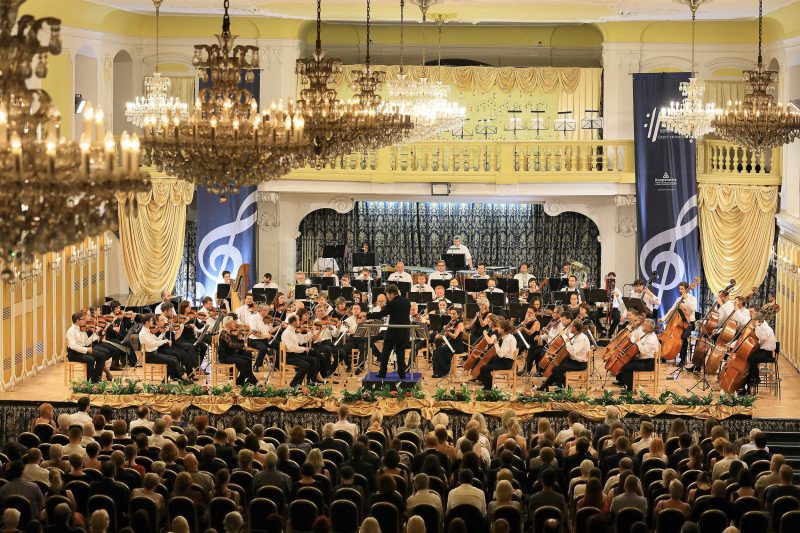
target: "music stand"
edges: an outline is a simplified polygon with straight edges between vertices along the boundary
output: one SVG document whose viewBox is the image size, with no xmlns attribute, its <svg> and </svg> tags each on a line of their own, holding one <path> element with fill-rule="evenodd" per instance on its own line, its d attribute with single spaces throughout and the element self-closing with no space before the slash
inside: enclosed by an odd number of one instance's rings
<svg viewBox="0 0 800 533">
<path fill-rule="evenodd" d="M 568 305 L 570 297 L 570 294 L 577 294 L 577 291 L 565 292 L 559 291 L 557 292 L 552 292 L 551 295 L 553 302 L 563 306 Z"/>
<path fill-rule="evenodd" d="M 441 332 L 444 328 L 451 320 L 450 316 L 446 315 L 434 315 L 429 315 L 430 327 L 431 330 L 437 332 Z"/>
<path fill-rule="evenodd" d="M 567 280 L 563 278 L 559 277 L 549 277 L 548 280 L 548 286 L 551 292 L 559 291 L 567 282 Z"/>
<path fill-rule="evenodd" d="M 372 290 L 373 298 L 375 298 L 380 294 L 384 294 L 385 290 L 385 288 L 383 287 L 373 287 Z"/>
<path fill-rule="evenodd" d="M 528 298 L 528 302 L 529 306 L 536 298 L 542 300 L 542 293 L 540 292 L 536 292 L 532 293 L 529 293 Z"/>
<path fill-rule="evenodd" d="M 314 285 L 321 286 L 322 284 L 323 277 L 321 276 L 312 276 L 308 278 L 310 282 Z"/>
<path fill-rule="evenodd" d="M 351 282 L 352 287 L 362 293 L 368 293 L 368 281 L 360 279 L 352 279 Z M 374 283 L 373 286 L 374 288 Z"/>
<path fill-rule="evenodd" d="M 273 301 L 278 291 L 278 288 L 253 288 L 252 291 L 254 301 L 268 303 Z"/>
<path fill-rule="evenodd" d="M 466 258 L 465 254 L 461 253 L 446 253 L 442 255 L 448 270 L 453 272 L 454 276 L 456 272 L 466 269 Z"/>
<path fill-rule="evenodd" d="M 323 252 L 322 254 L 324 259 L 329 259 L 327 258 L 335 259 L 339 258 L 340 259 L 344 257 L 345 253 L 345 245 L 325 245 L 323 248 Z"/>
<path fill-rule="evenodd" d="M 311 285 L 301 284 L 296 284 L 295 289 L 294 296 L 296 300 L 303 300 L 307 299 L 306 296 L 306 291 L 310 288 L 315 287 L 319 292 L 319 285 L 309 284 Z"/>
<path fill-rule="evenodd" d="M 398 288 L 401 294 L 407 294 L 410 292 L 412 284 L 408 282 L 398 281 L 393 283 L 398 286 Z"/>
<path fill-rule="evenodd" d="M 584 301 L 591 303 L 603 302 L 607 302 L 609 298 L 608 293 L 605 289 L 584 289 Z"/>
<path fill-rule="evenodd" d="M 426 303 L 433 301 L 433 296 L 430 292 L 424 291 L 419 292 L 409 292 L 409 302 Z"/>
<path fill-rule="evenodd" d="M 227 283 L 218 283 L 216 291 L 216 299 L 227 299 L 230 297 L 231 289 L 231 285 Z"/>
<path fill-rule="evenodd" d="M 519 284 L 519 280 L 512 278 L 504 278 L 496 278 L 496 287 L 502 290 L 508 294 L 513 293 L 517 293 L 520 291 Z"/>
<path fill-rule="evenodd" d="M 509 304 L 509 317 L 515 319 L 519 322 L 523 320 L 526 314 L 529 305 L 516 302 Z"/>
<path fill-rule="evenodd" d="M 450 284 L 450 280 L 430 280 L 429 283 L 434 290 L 437 286 L 441 286 L 446 290 L 448 289 Z"/>
<path fill-rule="evenodd" d="M 480 279 L 470 278 L 464 280 L 464 290 L 469 293 L 474 293 L 483 292 L 488 286 L 488 279 Z"/>
<path fill-rule="evenodd" d="M 333 301 L 339 297 L 344 297 L 345 300 L 352 301 L 354 287 L 345 287 L 333 286 L 328 289 L 329 300 Z"/>
<path fill-rule="evenodd" d="M 352 255 L 352 267 L 371 267 L 376 265 L 376 256 L 374 252 L 354 252 Z"/>
<path fill-rule="evenodd" d="M 568 132 L 574 132 L 576 129 L 576 123 L 575 119 L 569 118 L 566 116 L 572 113 L 572 111 L 558 111 L 559 118 L 554 121 L 554 131 L 560 132 L 564 133 L 564 137 L 566 138 Z"/>
<path fill-rule="evenodd" d="M 321 290 L 329 290 L 330 288 L 335 286 L 337 279 L 333 276 L 324 276 L 320 278 L 320 282 Z"/>
<path fill-rule="evenodd" d="M 472 319 L 479 311 L 479 306 L 475 303 L 467 303 L 465 307 L 465 315 L 467 319 Z"/>
<path fill-rule="evenodd" d="M 501 308 L 501 309 L 505 307 L 505 294 L 498 292 L 494 292 L 490 293 L 484 293 L 489 301 L 493 309 L 496 308 Z"/>
<path fill-rule="evenodd" d="M 639 314 L 644 313 L 649 313 L 643 303 L 641 299 L 635 298 L 623 297 L 623 302 L 627 309 L 632 309 L 639 313 Z"/>
</svg>

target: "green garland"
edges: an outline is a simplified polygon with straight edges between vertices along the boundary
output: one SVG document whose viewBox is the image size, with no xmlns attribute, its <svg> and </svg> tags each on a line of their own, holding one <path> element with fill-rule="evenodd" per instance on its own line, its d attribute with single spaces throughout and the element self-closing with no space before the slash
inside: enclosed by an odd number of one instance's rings
<svg viewBox="0 0 800 533">
<path fill-rule="evenodd" d="M 173 395 L 204 396 L 223 396 L 232 394 L 234 392 L 233 385 L 228 384 L 210 387 L 205 385 L 185 385 L 181 383 L 163 383 L 161 384 L 143 384 L 143 392 L 150 394 Z"/>
<path fill-rule="evenodd" d="M 269 386 L 270 385 L 265 386 L 261 384 L 251 384 L 247 383 L 242 386 L 240 390 L 241 396 L 246 397 L 271 398 L 287 398 L 296 396 L 298 393 L 296 388 L 284 387 L 280 388 Z"/>
<path fill-rule="evenodd" d="M 126 395 L 135 394 L 140 391 L 138 385 L 141 380 L 127 380 L 123 381 L 120 377 L 110 381 L 104 381 L 95 383 L 85 380 L 71 382 L 71 386 L 73 393 L 84 394 L 97 394 Z"/>
<path fill-rule="evenodd" d="M 618 394 L 613 391 L 604 390 L 602 395 L 593 399 L 584 393 L 575 394 L 571 389 L 567 388 L 551 392 L 528 391 L 517 394 L 516 403 L 542 403 L 557 402 L 586 403 L 590 405 L 606 406 L 615 405 L 645 405 L 668 404 L 693 407 L 714 405 L 712 393 L 704 396 L 694 394 L 686 395 L 680 395 L 672 391 L 664 392 L 657 396 L 651 395 L 643 391 L 625 391 Z M 757 397 L 749 395 L 733 395 L 722 393 L 717 404 L 732 407 L 753 407 Z"/>
<path fill-rule="evenodd" d="M 451 388 L 451 389 L 437 388 L 433 398 L 437 401 L 462 402 L 467 402 L 471 400 L 472 394 L 465 386 L 460 389 Z"/>
<path fill-rule="evenodd" d="M 509 401 L 511 397 L 510 393 L 497 388 L 493 388 L 487 390 L 481 389 L 476 392 L 475 397 L 476 401 L 498 402 L 505 401 Z"/>
<path fill-rule="evenodd" d="M 343 390 L 341 399 L 343 403 L 366 402 L 374 402 L 381 398 L 406 400 L 415 399 L 425 399 L 426 395 L 422 390 L 419 384 L 415 384 L 412 388 L 393 390 L 388 384 L 381 387 L 371 389 L 367 389 L 360 387 L 354 391 Z"/>
</svg>

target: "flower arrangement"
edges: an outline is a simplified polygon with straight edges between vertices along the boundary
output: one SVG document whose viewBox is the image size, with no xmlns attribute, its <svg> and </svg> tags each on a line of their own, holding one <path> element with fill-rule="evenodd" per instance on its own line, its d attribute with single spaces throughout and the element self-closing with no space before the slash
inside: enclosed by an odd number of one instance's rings
<svg viewBox="0 0 800 533">
<path fill-rule="evenodd" d="M 720 393 L 719 404 L 731 407 L 752 407 L 757 399 L 758 395 L 752 395 L 746 394 L 742 395 L 730 394 L 723 392 Z"/>
<path fill-rule="evenodd" d="M 121 395 L 128 395 L 140 392 L 139 386 L 140 380 L 124 380 L 117 378 L 111 381 L 106 381 L 95 383 L 84 380 L 71 382 L 71 388 L 72 392 L 78 394 L 98 394 Z"/>
<path fill-rule="evenodd" d="M 294 396 L 297 394 L 297 389 L 285 387 L 279 388 L 261 384 L 252 384 L 246 383 L 240 389 L 241 396 L 246 397 L 275 398 L 286 398 Z"/>
<path fill-rule="evenodd" d="M 211 387 L 197 384 L 191 385 L 185 385 L 181 383 L 171 383 L 149 384 L 144 383 L 142 388 L 144 393 L 152 394 L 169 395 L 209 396 L 222 396 L 234 393 L 233 384 L 228 384 Z"/>
<path fill-rule="evenodd" d="M 362 401 L 365 402 L 374 402 L 378 399 L 375 394 L 375 389 L 365 389 L 364 387 L 360 387 L 353 391 L 343 390 L 341 399 L 343 403 L 353 403 Z"/>
<path fill-rule="evenodd" d="M 332 388 L 321 385 L 311 385 L 309 386 L 301 386 L 297 388 L 297 392 L 296 396 L 301 395 L 321 399 L 326 399 L 332 397 Z"/>
<path fill-rule="evenodd" d="M 475 397 L 475 401 L 485 401 L 492 402 L 507 401 L 511 398 L 509 393 L 497 388 L 493 388 L 488 390 L 482 389 L 476 392 Z"/>
<path fill-rule="evenodd" d="M 588 397 L 585 393 L 576 394 L 570 389 L 560 389 L 553 392 L 541 392 L 532 390 L 518 393 L 514 401 L 520 403 L 576 402 L 585 402 L 591 405 L 605 406 L 614 405 L 639 405 L 670 404 L 678 406 L 688 406 L 693 407 L 714 405 L 714 397 L 710 394 L 703 396 L 694 394 L 686 395 L 680 395 L 670 391 L 654 396 L 643 391 L 627 391 L 616 394 L 614 391 L 604 390 L 601 396 L 593 398 Z M 733 407 L 752 407 L 757 396 L 743 395 L 730 395 L 722 392 L 717 403 L 721 405 Z"/>
<path fill-rule="evenodd" d="M 451 388 L 451 389 L 437 388 L 433 398 L 437 401 L 462 402 L 469 402 L 472 396 L 471 392 L 464 386 L 460 389 Z"/>
</svg>

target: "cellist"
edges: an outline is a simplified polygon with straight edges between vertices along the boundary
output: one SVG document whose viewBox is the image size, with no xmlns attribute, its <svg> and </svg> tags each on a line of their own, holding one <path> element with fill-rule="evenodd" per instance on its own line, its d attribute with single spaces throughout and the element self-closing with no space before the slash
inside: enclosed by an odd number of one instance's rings
<svg viewBox="0 0 800 533">
<path fill-rule="evenodd" d="M 617 376 L 617 381 L 620 381 L 627 390 L 632 390 L 633 377 L 633 373 L 637 371 L 653 371 L 655 366 L 655 357 L 660 345 L 658 338 L 654 331 L 655 329 L 655 321 L 651 319 L 646 319 L 643 323 L 640 328 L 636 328 L 631 335 L 631 341 L 636 343 L 639 351 L 635 359 L 624 365 Z"/>
<path fill-rule="evenodd" d="M 680 297 L 675 301 L 670 309 L 664 316 L 668 316 L 679 307 L 683 311 L 684 317 L 688 325 L 683 331 L 681 337 L 682 343 L 680 351 L 680 361 L 679 366 L 683 368 L 687 359 L 688 350 L 690 343 L 688 340 L 695 328 L 695 315 L 697 308 L 697 302 L 696 297 L 689 292 L 689 282 L 680 282 L 679 287 Z M 663 324 L 663 317 L 658 321 Z"/>
<path fill-rule="evenodd" d="M 488 390 L 492 388 L 493 381 L 491 372 L 494 370 L 507 370 L 513 367 L 516 349 L 517 347 L 516 339 L 512 333 L 513 328 L 508 320 L 503 319 L 498 322 L 494 329 L 501 336 L 499 344 L 496 349 L 496 355 L 481 368 L 477 379 L 482 383 L 484 389 Z M 494 333 L 490 336 L 486 331 L 483 335 L 490 344 L 495 344 L 499 341 Z"/>
<path fill-rule="evenodd" d="M 754 332 L 758 340 L 758 349 L 753 352 L 747 359 L 749 367 L 748 384 L 756 384 L 760 382 L 758 365 L 763 362 L 774 362 L 774 352 L 776 348 L 776 337 L 772 328 L 766 320 L 761 312 L 755 312 L 753 318 L 756 324 Z"/>
<path fill-rule="evenodd" d="M 546 391 L 552 383 L 561 388 L 565 386 L 566 378 L 566 373 L 570 371 L 583 371 L 587 369 L 588 358 L 591 346 L 588 337 L 583 333 L 584 329 L 582 321 L 576 319 L 572 321 L 569 327 L 569 334 L 562 333 L 566 346 L 568 357 L 560 364 L 555 367 L 551 375 L 537 390 Z"/>
<path fill-rule="evenodd" d="M 538 370 L 539 362 L 546 351 L 548 346 L 553 340 L 564 332 L 569 325 L 571 319 L 569 314 L 567 314 L 561 306 L 557 306 L 553 311 L 551 320 L 546 328 L 543 329 L 537 339 L 537 345 L 527 352 L 525 371 L 529 373 L 533 367 L 537 369 L 536 375 L 540 376 L 542 371 Z"/>
</svg>

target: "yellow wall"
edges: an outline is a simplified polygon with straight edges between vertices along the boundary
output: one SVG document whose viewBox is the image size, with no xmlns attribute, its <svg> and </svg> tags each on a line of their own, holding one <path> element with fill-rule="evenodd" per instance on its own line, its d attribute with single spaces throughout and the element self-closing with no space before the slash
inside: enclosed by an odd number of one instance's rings
<svg viewBox="0 0 800 533">
<path fill-rule="evenodd" d="M 42 82 L 42 88 L 49 93 L 54 103 L 61 113 L 62 129 L 62 135 L 70 139 L 72 138 L 74 113 L 73 75 L 74 69 L 70 55 L 66 54 L 48 57 L 48 64 L 49 68 L 47 77 Z"/>
<path fill-rule="evenodd" d="M 800 283 L 797 276 L 797 267 L 800 263 L 800 244 L 781 235 L 778 239 L 777 252 L 779 260 L 778 265 L 776 295 L 776 299 L 780 309 L 776 317 L 776 335 L 781 344 L 781 351 L 796 368 L 800 368 L 800 329 L 796 326 L 800 320 L 800 300 L 797 295 L 800 290 Z"/>
</svg>

